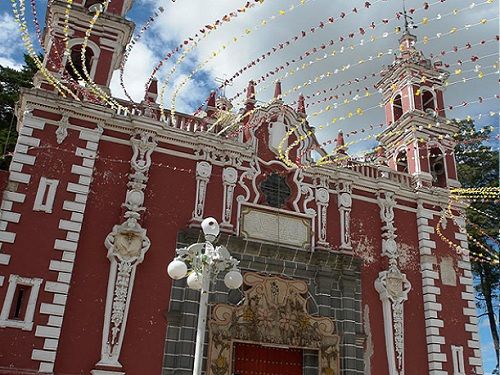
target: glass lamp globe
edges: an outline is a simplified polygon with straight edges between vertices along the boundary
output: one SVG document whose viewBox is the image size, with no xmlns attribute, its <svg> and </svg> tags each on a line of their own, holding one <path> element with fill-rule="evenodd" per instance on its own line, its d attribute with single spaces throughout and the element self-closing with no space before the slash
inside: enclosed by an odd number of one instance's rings
<svg viewBox="0 0 500 375">
<path fill-rule="evenodd" d="M 200 290 L 202 286 L 202 284 L 201 275 L 195 272 L 191 272 L 187 279 L 187 284 L 189 288 L 195 290 Z"/>
<path fill-rule="evenodd" d="M 187 266 L 183 261 L 176 259 L 174 259 L 168 266 L 167 270 L 168 274 L 172 279 L 177 280 L 181 279 L 186 276 L 187 272 Z"/>
<path fill-rule="evenodd" d="M 219 235 L 220 231 L 218 222 L 214 219 L 214 218 L 211 217 L 204 219 L 201 224 L 202 229 L 204 233 L 205 237 L 208 241 L 214 241 L 217 236 Z"/>
<path fill-rule="evenodd" d="M 241 273 L 237 270 L 231 270 L 225 275 L 224 280 L 225 285 L 230 289 L 237 289 L 241 286 L 243 282 L 243 278 Z"/>
</svg>

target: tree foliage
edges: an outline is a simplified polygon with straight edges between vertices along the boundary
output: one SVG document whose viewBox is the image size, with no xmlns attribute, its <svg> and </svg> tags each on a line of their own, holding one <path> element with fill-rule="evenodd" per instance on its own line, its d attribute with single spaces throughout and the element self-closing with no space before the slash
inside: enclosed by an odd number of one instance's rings
<svg viewBox="0 0 500 375">
<path fill-rule="evenodd" d="M 497 321 L 500 321 L 500 311 L 499 307 L 500 295 L 500 264 L 489 261 L 481 261 L 481 256 L 491 258 L 492 254 L 498 258 L 499 252 L 499 228 L 500 206 L 498 201 L 484 200 L 479 199 L 471 203 L 467 212 L 468 224 L 467 231 L 475 241 L 469 241 L 469 248 L 472 254 L 478 255 L 472 263 L 472 268 L 478 283 L 476 287 L 478 306 L 488 318 L 490 329 L 496 353 L 497 364 L 496 373 L 499 369 L 499 334 Z M 457 139 L 459 143 L 456 149 L 457 169 L 460 181 L 465 188 L 480 187 L 499 187 L 499 153 L 490 146 L 488 142 L 492 132 L 492 128 L 477 129 L 472 121 L 462 121 L 460 124 L 461 132 Z M 487 250 L 476 244 L 481 243 Z"/>
<path fill-rule="evenodd" d="M 24 64 L 20 71 L 12 68 L 0 66 L 0 151 L 2 156 L 0 159 L 0 169 L 7 169 L 9 161 L 8 153 L 13 151 L 17 138 L 16 126 L 17 120 L 15 116 L 15 105 L 19 98 L 19 91 L 21 87 L 33 87 L 32 79 L 34 75 L 38 70 L 32 58 L 28 55 L 24 55 Z"/>
</svg>

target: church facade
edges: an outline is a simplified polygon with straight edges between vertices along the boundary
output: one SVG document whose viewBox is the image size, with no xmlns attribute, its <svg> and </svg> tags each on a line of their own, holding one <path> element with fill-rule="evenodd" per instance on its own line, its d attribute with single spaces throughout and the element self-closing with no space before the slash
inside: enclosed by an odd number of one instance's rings
<svg viewBox="0 0 500 375">
<path fill-rule="evenodd" d="M 112 1 L 93 27 L 84 61 L 79 64 L 85 29 L 99 4 L 91 0 L 74 0 L 68 26 L 73 64 L 63 52 L 66 2 L 55 0 L 48 9 L 47 19 L 53 31 L 46 35 L 44 74 L 37 75 L 35 88 L 22 91 L 17 113 L 19 137 L 3 192 L 0 220 L 0 374 L 192 374 L 199 293 L 168 277 L 166 269 L 176 250 L 202 240 L 200 222 L 210 215 L 219 221 L 222 233 L 218 239 L 238 261 L 245 280 L 241 289 L 229 291 L 219 279 L 211 286 L 204 364 L 205 374 L 285 374 L 462 375 L 483 374 L 465 223 L 460 203 L 449 204 L 450 188 L 459 186 L 453 153 L 456 124 L 446 120 L 443 91 L 447 73 L 414 47 L 415 37 L 409 33 L 402 35 L 399 56 L 383 73 L 378 86 L 383 97 L 387 121 L 376 163 L 363 165 L 349 158 L 340 133 L 336 155 L 328 157 L 312 134 L 302 96 L 296 109 L 283 102 L 279 82 L 273 103 L 260 107 L 256 103 L 254 83 L 249 83 L 243 117 L 237 131 L 225 130 L 221 115 L 228 102 L 211 94 L 204 117 L 159 111 L 155 80 L 142 104 L 119 101 L 120 111 L 98 103 L 93 96 L 62 97 L 45 78 L 88 75 L 93 79 L 95 92 L 107 93 L 113 71 L 120 66 L 123 50 L 130 40 L 134 25 L 123 17 L 132 4 L 130 0 Z M 297 169 L 313 163 L 312 151 L 330 163 Z M 279 155 L 287 148 L 292 165 L 284 164 Z"/>
</svg>

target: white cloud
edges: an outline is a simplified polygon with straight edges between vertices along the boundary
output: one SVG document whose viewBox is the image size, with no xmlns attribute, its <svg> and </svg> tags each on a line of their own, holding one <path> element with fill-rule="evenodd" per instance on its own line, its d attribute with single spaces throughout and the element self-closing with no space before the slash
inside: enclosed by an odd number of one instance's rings
<svg viewBox="0 0 500 375">
<path fill-rule="evenodd" d="M 20 70 L 22 67 L 23 66 L 16 61 L 12 59 L 0 56 L 0 66 L 7 67 L 18 70 Z"/>
<path fill-rule="evenodd" d="M 337 40 L 333 48 L 349 47 L 350 43 L 360 43 L 360 36 L 339 43 L 338 38 L 363 27 L 367 30 L 365 45 L 315 64 L 293 76 L 283 80 L 284 91 L 326 71 L 341 67 L 390 48 L 397 49 L 398 45 L 397 36 L 392 35 L 375 43 L 367 42 L 372 32 L 367 26 L 373 21 L 379 23 L 382 18 L 392 18 L 402 5 L 398 2 L 371 1 L 373 5 L 368 9 L 364 8 L 365 1 L 358 0 L 350 2 L 326 2 L 313 0 L 300 7 L 298 0 L 267 1 L 243 13 L 229 23 L 225 23 L 197 46 L 189 55 L 196 62 L 202 62 L 223 44 L 229 45 L 225 51 L 204 66 L 203 71 L 211 79 L 231 76 L 249 62 L 279 43 L 288 40 L 294 35 L 317 25 L 331 16 L 337 18 L 342 11 L 349 13 L 355 5 L 358 10 L 358 15 L 349 15 L 299 41 L 276 53 L 240 76 L 227 91 L 229 97 L 246 87 L 248 80 L 257 78 L 287 60 L 295 58 L 314 46 L 319 46 L 329 40 Z M 151 0 L 138 6 L 152 9 L 161 5 L 165 7 L 165 11 L 148 35 L 154 39 L 154 54 L 157 58 L 171 49 L 164 45 L 176 45 L 186 38 L 195 35 L 201 27 L 244 5 L 246 1 L 202 0 L 180 1 L 166 5 L 163 0 Z M 432 19 L 439 13 L 442 17 L 414 31 L 421 38 L 447 32 L 453 27 L 460 27 L 477 22 L 483 17 L 492 18 L 499 15 L 495 4 L 479 6 L 460 12 L 456 15 L 447 15 L 454 9 L 468 8 L 472 1 L 457 0 L 436 4 L 427 11 L 419 10 L 413 15 L 418 23 L 424 15 Z M 437 55 L 443 50 L 450 51 L 455 45 L 462 46 L 468 41 L 474 43 L 494 37 L 497 33 L 495 20 L 484 25 L 434 40 L 431 44 L 419 45 L 428 56 L 431 52 Z M 483 81 L 472 80 L 467 83 L 451 86 L 446 93 L 446 101 L 448 105 L 477 99 L 480 95 L 486 97 L 496 93 L 495 79 L 491 76 Z M 380 71 L 383 64 L 388 64 L 393 60 L 390 55 L 372 62 L 355 67 L 301 90 L 308 95 L 354 78 Z M 327 130 L 318 133 L 319 140 L 325 140 L 335 136 L 340 126 L 344 131 L 384 122 L 383 109 L 375 108 L 364 115 L 332 126 Z M 341 116 L 358 107 L 366 108 L 376 106 L 381 99 L 378 94 L 315 118 L 309 118 L 313 126 L 321 125 L 334 116 Z M 452 64 L 459 60 L 468 61 L 472 54 L 480 56 L 491 53 L 491 44 L 442 57 L 445 62 Z M 181 90 L 179 109 L 188 104 L 203 92 L 203 87 L 195 83 Z M 470 106 L 448 113 L 454 117 L 462 117 L 474 111 L 486 112 L 490 109 L 485 106 Z M 191 63 L 179 65 L 179 72 L 168 85 L 170 94 L 179 77 L 190 73 L 195 64 Z M 372 86 L 378 77 L 362 83 L 337 90 L 337 94 Z M 372 34 L 379 36 L 384 32 L 390 32 L 403 22 L 391 21 L 388 25 L 378 26 Z M 279 12 L 280 8 L 287 11 L 286 16 L 278 16 L 265 27 L 260 26 L 263 19 Z M 254 28 L 257 24 L 260 28 L 231 45 L 232 38 L 236 35 L 241 35 L 246 28 Z M 257 99 L 267 101 L 272 97 L 271 87 L 258 95 Z M 407 7 L 421 8 L 422 0 L 408 0 Z M 142 58 L 143 64 L 151 71 L 155 62 Z M 497 60 L 493 57 L 480 62 L 482 66 L 490 65 Z M 308 108 L 309 113 L 315 112 L 329 103 Z M 284 99 L 289 103 L 295 100 L 299 91 Z M 259 89 L 273 81 L 270 77 Z M 292 12 L 288 11 L 293 3 L 297 8 Z M 165 102 L 167 106 L 171 102 L 169 97 Z M 475 64 L 469 64 L 466 68 L 473 68 Z M 174 56 L 170 64 L 177 60 Z M 319 57 L 324 53 L 313 55 Z"/>
<path fill-rule="evenodd" d="M 5 66 L 11 67 L 16 69 L 20 69 L 20 64 L 13 58 L 18 52 L 17 46 L 22 45 L 18 26 L 13 17 L 13 16 L 6 12 L 0 15 L 0 65 Z"/>
</svg>

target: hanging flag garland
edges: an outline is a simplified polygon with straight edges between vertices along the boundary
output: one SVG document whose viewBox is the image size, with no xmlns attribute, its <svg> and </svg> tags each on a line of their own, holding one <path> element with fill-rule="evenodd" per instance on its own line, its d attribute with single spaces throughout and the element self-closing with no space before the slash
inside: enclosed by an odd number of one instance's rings
<svg viewBox="0 0 500 375">
<path fill-rule="evenodd" d="M 267 20 L 261 21 L 261 23 L 256 25 L 251 28 L 246 28 L 238 37 L 236 36 L 226 43 L 222 44 L 217 50 L 212 51 L 209 57 L 197 66 L 175 89 L 172 95 L 171 102 L 171 120 L 174 120 L 176 109 L 176 99 L 180 91 L 192 78 L 199 71 L 211 61 L 222 53 L 229 45 L 236 44 L 242 39 L 247 37 L 254 32 L 267 26 L 269 22 L 277 19 L 277 15 L 272 15 Z M 298 4 L 289 6 L 288 11 L 280 10 L 278 13 L 279 16 L 283 16 L 292 12 L 300 6 L 303 6 L 315 0 L 300 0 Z M 160 98 L 162 97 L 162 93 L 165 91 L 167 80 L 163 84 L 160 93 Z M 160 106 L 162 113 L 162 117 L 164 117 L 164 110 L 162 104 Z M 262 4 L 265 0 L 260 0 Z M 162 103 L 161 98 L 159 103 Z M 182 56 L 178 60 L 182 58 Z M 177 63 L 173 66 L 177 65 Z"/>
</svg>

